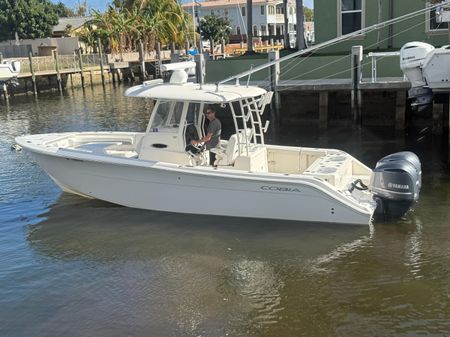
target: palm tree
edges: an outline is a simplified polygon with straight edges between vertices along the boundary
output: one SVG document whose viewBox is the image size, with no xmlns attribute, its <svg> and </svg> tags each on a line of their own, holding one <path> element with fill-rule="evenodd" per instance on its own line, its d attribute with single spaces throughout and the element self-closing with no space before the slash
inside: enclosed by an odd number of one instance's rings
<svg viewBox="0 0 450 337">
<path fill-rule="evenodd" d="M 153 50 L 157 40 L 163 43 L 175 42 L 181 46 L 188 37 L 194 34 L 190 16 L 182 8 L 176 0 L 114 0 L 105 13 L 94 10 L 92 12 L 93 19 L 88 23 L 97 27 L 97 33 L 102 39 L 102 43 L 113 53 L 118 52 L 122 55 L 124 49 L 134 49 L 139 41 L 143 41 L 147 50 Z"/>
</svg>

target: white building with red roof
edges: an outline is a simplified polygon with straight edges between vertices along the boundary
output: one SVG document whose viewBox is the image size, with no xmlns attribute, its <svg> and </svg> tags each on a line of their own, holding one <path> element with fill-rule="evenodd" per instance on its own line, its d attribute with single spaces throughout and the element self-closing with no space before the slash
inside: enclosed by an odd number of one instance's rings
<svg viewBox="0 0 450 337">
<path fill-rule="evenodd" d="M 207 0 L 209 1 L 187 3 L 182 6 L 186 11 L 192 14 L 195 7 L 197 12 L 197 18 L 200 19 L 207 15 L 214 14 L 218 16 L 225 17 L 229 19 L 231 23 L 232 31 L 230 38 L 232 42 L 242 41 L 246 39 L 247 31 L 247 4 L 246 0 Z M 282 39 L 284 35 L 284 6 L 282 0 L 252 0 L 252 13 L 253 37 L 261 38 L 261 40 L 278 39 Z M 288 6 L 287 6 L 289 29 L 288 33 L 295 34 L 296 24 L 296 13 L 295 0 L 288 0 Z"/>
</svg>

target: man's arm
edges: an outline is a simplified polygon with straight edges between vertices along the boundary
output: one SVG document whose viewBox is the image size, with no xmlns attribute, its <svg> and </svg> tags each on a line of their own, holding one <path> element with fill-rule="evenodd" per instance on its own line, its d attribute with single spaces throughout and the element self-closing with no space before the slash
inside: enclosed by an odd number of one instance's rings
<svg viewBox="0 0 450 337">
<path fill-rule="evenodd" d="M 213 134 L 210 131 L 207 135 L 198 140 L 192 140 L 191 143 L 193 145 L 201 143 L 207 142 L 211 140 Z"/>
</svg>

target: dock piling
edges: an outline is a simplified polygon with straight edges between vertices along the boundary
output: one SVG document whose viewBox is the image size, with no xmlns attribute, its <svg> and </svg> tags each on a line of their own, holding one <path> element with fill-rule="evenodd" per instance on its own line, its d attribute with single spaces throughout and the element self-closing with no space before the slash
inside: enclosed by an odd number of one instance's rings
<svg viewBox="0 0 450 337">
<path fill-rule="evenodd" d="M 280 97 L 277 88 L 279 81 L 280 71 L 280 67 L 279 63 L 276 63 L 269 68 L 270 86 L 272 92 L 273 90 L 274 94 L 274 101 L 277 120 L 278 118 L 278 112 L 281 105 L 280 102 Z M 271 62 L 279 59 L 279 51 L 277 50 L 275 51 L 270 51 L 268 54 L 268 61 Z"/>
<path fill-rule="evenodd" d="M 141 70 L 141 82 L 145 81 L 146 77 L 145 63 L 145 59 L 144 46 L 141 40 L 139 43 L 139 59 Z"/>
<path fill-rule="evenodd" d="M 57 79 L 57 83 L 58 87 L 60 93 L 62 93 L 62 83 L 60 71 L 59 66 L 58 54 L 57 50 L 54 50 L 53 53 L 54 58 L 55 62 L 55 68 L 57 75 L 56 74 Z"/>
<path fill-rule="evenodd" d="M 328 124 L 328 117 L 329 97 L 329 92 L 327 91 L 321 91 L 319 94 L 319 129 L 323 130 L 327 128 Z"/>
<path fill-rule="evenodd" d="M 3 97 L 4 95 L 5 100 L 8 100 L 8 93 L 7 86 L 5 82 L 3 82 L 2 87 L 3 93 Z"/>
<path fill-rule="evenodd" d="M 404 90 L 398 90 L 396 94 L 395 118 L 395 130 L 397 131 L 401 131 L 405 129 L 406 116 L 406 102 L 407 98 L 406 91 Z"/>
<path fill-rule="evenodd" d="M 360 85 L 362 73 L 361 68 L 361 63 L 363 59 L 363 46 L 359 45 L 360 46 L 352 46 L 352 50 L 351 54 L 352 58 L 352 65 L 351 67 L 352 71 L 351 76 L 352 80 L 351 103 L 353 118 L 353 123 L 361 126 L 362 120 L 361 112 L 362 104 L 362 94 L 359 85 Z"/>
<path fill-rule="evenodd" d="M 82 59 L 81 48 L 78 48 L 77 51 L 79 65 L 80 71 L 81 83 L 83 90 L 85 87 L 85 80 L 83 70 L 83 64 Z"/>
<path fill-rule="evenodd" d="M 447 103 L 445 103 L 443 107 L 445 119 L 445 127 L 447 135 L 447 141 L 448 149 L 450 149 L 450 93 L 447 98 Z M 447 163 L 450 163 L 450 150 L 448 150 L 447 153 Z"/>
<path fill-rule="evenodd" d="M 98 38 L 97 43 L 98 43 L 98 47 L 100 62 L 101 76 L 102 82 L 102 86 L 105 87 L 105 82 L 104 69 L 103 56 L 103 52 L 100 38 Z M 91 85 L 92 83 L 92 73 L 90 73 L 91 79 Z"/>
<path fill-rule="evenodd" d="M 203 85 L 205 80 L 205 68 L 204 55 L 202 54 L 197 54 L 196 56 L 195 54 L 196 70 L 196 82 L 200 84 L 201 85 Z"/>
<path fill-rule="evenodd" d="M 435 135 L 442 135 L 443 131 L 443 127 L 444 111 L 444 104 L 434 103 L 433 106 L 432 118 L 433 120 L 432 129 L 432 133 Z"/>
<path fill-rule="evenodd" d="M 33 87 L 33 92 L 34 96 L 37 96 L 37 92 L 36 77 L 33 65 L 33 55 L 31 49 L 28 54 L 29 61 L 29 65 Z"/>
<path fill-rule="evenodd" d="M 156 44 L 156 59 L 157 59 L 155 63 L 155 77 L 157 78 L 161 77 L 160 67 L 162 63 L 161 44 L 159 41 Z"/>
</svg>

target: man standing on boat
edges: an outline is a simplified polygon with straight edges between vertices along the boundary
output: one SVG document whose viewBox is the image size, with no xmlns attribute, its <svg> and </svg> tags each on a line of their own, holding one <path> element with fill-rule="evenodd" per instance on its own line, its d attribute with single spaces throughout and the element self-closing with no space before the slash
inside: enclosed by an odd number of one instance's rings
<svg viewBox="0 0 450 337">
<path fill-rule="evenodd" d="M 209 123 L 207 127 L 206 135 L 199 140 L 192 140 L 191 143 L 193 145 L 201 143 L 205 143 L 206 150 L 210 151 L 209 153 L 210 161 L 210 165 L 214 165 L 216 158 L 216 154 L 210 150 L 218 147 L 220 143 L 221 129 L 221 124 L 220 120 L 216 116 L 216 112 L 212 108 L 208 107 L 205 113 L 207 119 L 208 119 Z"/>
</svg>

